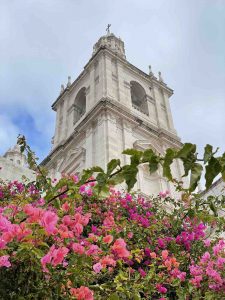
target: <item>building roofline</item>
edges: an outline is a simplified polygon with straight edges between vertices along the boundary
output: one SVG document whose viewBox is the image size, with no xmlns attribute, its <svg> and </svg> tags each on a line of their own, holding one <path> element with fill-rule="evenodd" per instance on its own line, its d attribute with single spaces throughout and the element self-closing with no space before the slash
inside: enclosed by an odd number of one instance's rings
<svg viewBox="0 0 225 300">
<path fill-rule="evenodd" d="M 210 187 L 211 188 L 206 189 L 201 192 L 200 193 L 201 196 L 203 196 L 209 192 L 210 190 L 218 185 L 222 182 L 223 182 L 223 178 L 221 177 L 215 181 Z"/>
<path fill-rule="evenodd" d="M 170 142 L 177 145 L 177 147 L 182 146 L 182 144 L 179 137 L 163 129 L 159 129 L 155 126 L 146 121 L 139 122 L 139 117 L 134 115 L 123 105 L 119 103 L 112 99 L 106 98 L 102 98 L 87 114 L 81 121 L 74 129 L 70 136 L 65 140 L 63 144 L 60 144 L 53 149 L 50 153 L 39 165 L 45 165 L 50 161 L 52 156 L 61 149 L 62 149 L 68 145 L 73 138 L 73 137 L 81 132 L 83 127 L 86 126 L 87 122 L 90 118 L 94 118 L 99 111 L 103 109 L 110 109 L 114 110 L 122 116 L 122 115 L 131 121 L 136 122 L 142 129 L 147 131 L 152 134 L 156 137 L 160 137 L 165 139 Z"/>
</svg>

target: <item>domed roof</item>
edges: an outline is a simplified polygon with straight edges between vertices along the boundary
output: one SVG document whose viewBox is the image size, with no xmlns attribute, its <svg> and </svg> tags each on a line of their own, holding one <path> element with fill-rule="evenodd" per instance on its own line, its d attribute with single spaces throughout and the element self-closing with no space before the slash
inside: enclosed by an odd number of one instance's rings
<svg viewBox="0 0 225 300">
<path fill-rule="evenodd" d="M 112 33 L 108 30 L 107 34 L 99 38 L 99 39 L 97 43 L 96 42 L 93 48 L 93 54 L 91 55 L 94 55 L 100 48 L 105 47 L 109 49 L 119 56 L 125 59 L 126 59 L 125 52 L 124 43 L 121 39 L 119 36 L 119 38 L 117 37 Z"/>
</svg>

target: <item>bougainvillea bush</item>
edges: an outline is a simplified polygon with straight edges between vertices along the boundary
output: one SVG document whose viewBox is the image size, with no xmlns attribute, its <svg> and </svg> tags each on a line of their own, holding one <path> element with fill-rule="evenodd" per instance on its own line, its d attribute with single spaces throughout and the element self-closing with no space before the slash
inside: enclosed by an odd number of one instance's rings
<svg viewBox="0 0 225 300">
<path fill-rule="evenodd" d="M 83 171 L 80 177 L 64 175 L 59 181 L 50 179 L 42 168 L 36 164 L 33 153 L 22 136 L 18 141 L 21 146 L 21 150 L 26 152 L 29 166 L 37 171 L 37 178 L 35 182 L 0 182 L 0 299 L 38 299 L 42 300 L 73 299 L 81 300 L 104 299 L 114 300 L 123 299 L 179 299 L 183 300 L 206 299 L 225 299 L 225 242 L 222 236 L 225 222 L 222 216 L 225 205 L 224 197 L 210 197 L 203 199 L 200 194 L 193 193 L 201 176 L 203 167 L 200 161 L 204 162 L 205 169 L 206 187 L 209 188 L 215 177 L 219 174 L 225 179 L 225 155 L 216 158 L 211 145 L 206 146 L 203 160 L 198 158 L 195 145 L 185 143 L 182 149 L 167 149 L 164 158 L 156 154 L 150 149 L 143 152 L 132 149 L 123 152 L 131 157 L 130 164 L 121 166 L 119 160 L 115 159 L 108 163 L 106 172 L 98 166 Z M 138 166 L 142 163 L 149 164 L 149 171 L 154 172 L 161 165 L 165 177 L 176 185 L 179 195 L 178 199 L 173 199 L 168 191 L 161 191 L 157 197 L 146 197 L 130 192 L 136 181 Z M 183 188 L 182 183 L 173 179 L 170 166 L 175 158 L 183 161 L 185 175 L 190 174 L 190 188 Z M 115 185 L 124 180 L 128 191 L 115 189 Z"/>
<path fill-rule="evenodd" d="M 7 184 L 2 183 L 0 189 L 0 299 L 113 299 L 222 299 L 225 294 L 225 242 L 219 235 L 224 226 L 224 220 L 212 213 L 206 201 L 196 196 L 184 196 L 177 200 L 171 199 L 168 191 L 161 192 L 158 197 L 145 199 L 140 196 L 110 188 L 107 197 L 100 197 L 96 190 L 95 181 L 80 185 L 77 176 L 71 176 L 52 183 L 52 191 L 58 191 L 58 198 L 49 195 L 43 196 L 43 192 L 38 189 L 37 183 L 26 184 L 15 181 Z"/>
</svg>

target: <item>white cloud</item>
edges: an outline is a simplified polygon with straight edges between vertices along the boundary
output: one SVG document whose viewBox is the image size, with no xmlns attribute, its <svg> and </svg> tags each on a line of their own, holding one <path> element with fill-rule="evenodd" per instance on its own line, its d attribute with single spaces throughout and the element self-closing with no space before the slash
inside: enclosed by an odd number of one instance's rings
<svg viewBox="0 0 225 300">
<path fill-rule="evenodd" d="M 0 114 L 0 147 L 2 154 L 15 144 L 17 140 L 17 137 L 19 133 L 19 128 L 14 124 L 11 121 L 8 117 L 2 114 Z"/>
</svg>

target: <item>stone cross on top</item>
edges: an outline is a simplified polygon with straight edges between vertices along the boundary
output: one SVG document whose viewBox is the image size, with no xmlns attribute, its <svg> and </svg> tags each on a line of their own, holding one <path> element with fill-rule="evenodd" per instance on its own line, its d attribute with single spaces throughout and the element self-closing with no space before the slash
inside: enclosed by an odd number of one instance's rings
<svg viewBox="0 0 225 300">
<path fill-rule="evenodd" d="M 110 30 L 111 24 L 108 24 L 107 29 L 106 27 L 107 34 L 110 34 Z"/>
</svg>

